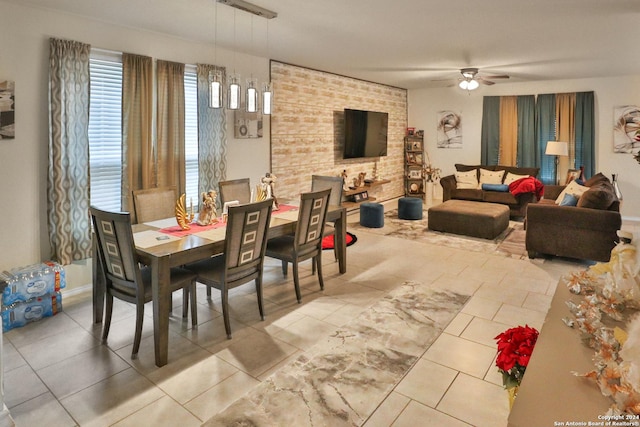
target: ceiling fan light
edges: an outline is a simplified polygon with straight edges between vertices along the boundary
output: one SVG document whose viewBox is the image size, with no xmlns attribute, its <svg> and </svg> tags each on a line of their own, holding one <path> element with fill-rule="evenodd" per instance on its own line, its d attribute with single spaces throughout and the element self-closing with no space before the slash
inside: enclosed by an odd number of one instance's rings
<svg viewBox="0 0 640 427">
<path fill-rule="evenodd" d="M 469 82 L 466 80 L 462 80 L 461 82 L 460 80 L 459 86 L 461 89 L 466 90 L 468 89 Z"/>
<path fill-rule="evenodd" d="M 468 83 L 467 88 L 467 90 L 474 90 L 478 88 L 479 86 L 479 85 L 478 81 L 474 80 L 470 80 Z"/>
</svg>

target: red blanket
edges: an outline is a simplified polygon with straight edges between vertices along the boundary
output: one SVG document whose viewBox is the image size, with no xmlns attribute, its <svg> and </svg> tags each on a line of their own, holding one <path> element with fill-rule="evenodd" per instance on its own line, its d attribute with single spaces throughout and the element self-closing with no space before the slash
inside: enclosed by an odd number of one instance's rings
<svg viewBox="0 0 640 427">
<path fill-rule="evenodd" d="M 533 177 L 526 177 L 517 180 L 509 184 L 509 191 L 515 196 L 525 193 L 534 193 L 538 201 L 542 198 L 544 191 L 544 186 L 541 181 Z"/>
</svg>

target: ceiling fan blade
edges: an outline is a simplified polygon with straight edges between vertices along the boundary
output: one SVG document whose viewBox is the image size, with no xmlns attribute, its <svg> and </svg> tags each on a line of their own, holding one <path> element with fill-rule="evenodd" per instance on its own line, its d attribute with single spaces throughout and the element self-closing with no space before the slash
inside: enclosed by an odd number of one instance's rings
<svg viewBox="0 0 640 427">
<path fill-rule="evenodd" d="M 495 83 L 495 82 L 488 80 L 487 80 L 483 78 L 479 78 L 476 80 L 483 84 L 488 85 L 494 85 Z"/>
<path fill-rule="evenodd" d="M 488 79 L 508 79 L 511 77 L 508 75 L 489 75 L 491 76 L 486 76 L 483 78 Z"/>
</svg>

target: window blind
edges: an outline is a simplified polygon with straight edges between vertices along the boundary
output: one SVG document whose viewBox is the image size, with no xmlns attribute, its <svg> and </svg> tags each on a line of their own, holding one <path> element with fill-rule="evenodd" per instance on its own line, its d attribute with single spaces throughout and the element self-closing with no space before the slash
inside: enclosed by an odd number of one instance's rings
<svg viewBox="0 0 640 427">
<path fill-rule="evenodd" d="M 186 200 L 194 200 L 194 210 L 200 201 L 199 195 L 198 182 L 198 129 L 197 106 L 197 78 L 195 66 L 186 65 L 185 69 L 184 80 L 185 102 L 185 140 Z"/>
<path fill-rule="evenodd" d="M 90 61 L 90 113 L 89 124 L 90 188 L 90 203 L 98 208 L 115 211 L 121 211 L 122 142 L 121 120 L 122 78 L 122 62 L 118 54 L 109 59 L 95 58 L 93 52 Z"/>
</svg>

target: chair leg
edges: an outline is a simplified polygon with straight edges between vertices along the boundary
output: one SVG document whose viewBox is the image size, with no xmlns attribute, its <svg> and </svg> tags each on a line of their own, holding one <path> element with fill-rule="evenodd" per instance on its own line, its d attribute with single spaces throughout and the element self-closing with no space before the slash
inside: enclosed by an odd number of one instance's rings
<svg viewBox="0 0 640 427">
<path fill-rule="evenodd" d="M 135 331 L 134 342 L 132 352 L 132 359 L 136 359 L 140 345 L 144 315 L 144 303 L 139 301 L 136 305 L 136 327 Z"/>
<path fill-rule="evenodd" d="M 192 326 L 195 327 L 197 326 L 197 308 L 196 287 L 196 283 L 197 282 L 193 281 L 190 288 L 190 300 L 191 308 Z"/>
<path fill-rule="evenodd" d="M 227 338 L 230 339 L 232 338 L 231 334 L 231 330 L 229 316 L 228 300 L 229 302 L 228 294 L 228 290 L 225 286 L 225 288 L 221 290 L 222 304 L 224 322 L 225 326 L 225 330 L 227 334 Z"/>
<path fill-rule="evenodd" d="M 107 339 L 110 328 L 111 321 L 113 308 L 113 296 L 107 293 L 105 299 L 105 309 L 103 327 L 102 340 L 105 344 Z"/>
<path fill-rule="evenodd" d="M 320 285 L 320 289 L 324 291 L 324 284 L 322 270 L 322 266 L 321 253 L 317 253 L 319 254 L 317 256 L 313 258 L 314 265 L 318 264 L 317 265 L 317 268 L 318 278 Z"/>
<path fill-rule="evenodd" d="M 288 265 L 287 261 L 282 260 L 282 271 L 284 276 L 287 276 L 288 266 Z"/>
<path fill-rule="evenodd" d="M 300 305 L 301 302 L 301 295 L 299 283 L 299 271 L 298 264 L 297 260 L 294 260 L 292 264 L 293 268 L 294 280 L 294 284 L 297 300 L 297 301 Z"/>
<path fill-rule="evenodd" d="M 211 288 L 210 286 L 206 286 L 206 290 L 207 300 L 211 300 L 211 297 L 212 293 Z"/>
<path fill-rule="evenodd" d="M 187 287 L 183 287 L 183 303 L 182 318 L 185 319 L 188 317 L 189 300 L 190 292 L 190 288 L 191 286 Z"/>
<path fill-rule="evenodd" d="M 265 320 L 263 304 L 263 298 L 262 285 L 261 278 L 259 277 L 255 279 L 256 293 L 257 295 L 259 312 L 261 317 L 261 320 Z"/>
</svg>

